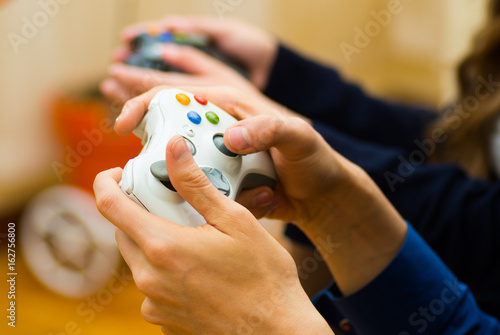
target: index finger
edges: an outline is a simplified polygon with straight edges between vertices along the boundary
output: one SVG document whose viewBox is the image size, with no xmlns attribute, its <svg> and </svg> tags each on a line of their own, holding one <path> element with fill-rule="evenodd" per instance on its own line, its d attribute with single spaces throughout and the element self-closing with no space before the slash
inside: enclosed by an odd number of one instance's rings
<svg viewBox="0 0 500 335">
<path fill-rule="evenodd" d="M 115 122 L 114 128 L 116 133 L 120 135 L 126 135 L 133 131 L 141 121 L 148 109 L 151 101 L 157 93 L 164 89 L 169 88 L 165 86 L 158 86 L 126 102 L 122 109 L 122 111 L 118 117 Z"/>
<path fill-rule="evenodd" d="M 207 35 L 213 39 L 219 39 L 224 37 L 228 32 L 228 25 L 223 22 L 220 19 L 208 16 L 197 15 L 187 16 L 177 16 L 173 15 L 167 17 L 160 21 L 162 28 L 173 31 L 180 31 L 186 33 L 202 33 Z"/>
<path fill-rule="evenodd" d="M 182 229 L 183 227 L 155 216 L 129 199 L 121 189 L 118 184 L 121 179 L 122 171 L 119 167 L 111 170 L 104 171 L 98 174 L 94 182 L 94 191 L 96 199 L 96 205 L 101 214 L 113 224 L 124 232 L 136 243 L 142 248 L 157 236 L 157 232 L 161 230 L 171 230 L 167 236 L 175 236 L 174 230 Z"/>
<path fill-rule="evenodd" d="M 150 103 L 157 93 L 165 89 L 171 88 L 173 87 L 162 85 L 154 88 L 126 102 L 121 113 L 117 119 L 114 126 L 115 132 L 121 135 L 126 135 L 134 130 L 143 118 L 149 107 Z M 236 91 L 233 89 L 221 87 L 181 86 L 176 87 L 180 89 L 195 94 L 199 94 L 205 98 L 212 101 L 217 105 L 224 105 L 228 104 L 228 100 L 233 105 L 237 105 Z M 242 118 L 242 112 L 234 111 L 233 108 L 225 110 L 234 116 L 235 114 L 238 118 Z"/>
</svg>

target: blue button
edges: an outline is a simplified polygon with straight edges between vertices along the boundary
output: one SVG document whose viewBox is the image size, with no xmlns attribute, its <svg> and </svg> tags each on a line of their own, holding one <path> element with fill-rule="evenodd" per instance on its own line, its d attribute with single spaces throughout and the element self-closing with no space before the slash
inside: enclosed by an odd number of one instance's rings
<svg viewBox="0 0 500 335">
<path fill-rule="evenodd" d="M 158 41 L 164 43 L 169 43 L 174 41 L 174 38 L 172 34 L 168 32 L 162 32 L 158 37 Z"/>
<path fill-rule="evenodd" d="M 187 114 L 188 119 L 193 123 L 197 125 L 201 123 L 201 116 L 197 113 L 193 111 L 192 111 Z"/>
</svg>

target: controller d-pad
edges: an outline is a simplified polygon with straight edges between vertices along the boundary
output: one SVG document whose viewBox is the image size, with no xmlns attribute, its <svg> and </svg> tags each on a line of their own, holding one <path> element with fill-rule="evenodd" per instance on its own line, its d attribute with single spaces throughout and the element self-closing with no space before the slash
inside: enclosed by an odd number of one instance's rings
<svg viewBox="0 0 500 335">
<path fill-rule="evenodd" d="M 229 196 L 230 190 L 230 185 L 227 179 L 222 173 L 222 172 L 215 168 L 206 167 L 202 167 L 201 169 L 205 174 L 213 185 L 223 194 L 226 196 Z"/>
<path fill-rule="evenodd" d="M 232 157 L 236 157 L 239 155 L 237 154 L 232 152 L 225 146 L 223 138 L 223 135 L 215 135 L 213 138 L 214 145 L 215 145 L 220 152 L 227 156 Z"/>
</svg>

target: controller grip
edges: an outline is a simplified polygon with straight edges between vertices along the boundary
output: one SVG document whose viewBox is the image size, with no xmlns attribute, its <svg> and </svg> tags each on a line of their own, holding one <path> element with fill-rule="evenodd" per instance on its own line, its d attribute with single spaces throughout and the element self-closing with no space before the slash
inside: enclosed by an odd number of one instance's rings
<svg viewBox="0 0 500 335">
<path fill-rule="evenodd" d="M 133 132 L 137 137 L 141 139 L 141 144 L 144 146 L 147 141 L 149 135 L 148 134 L 146 130 L 147 119 L 147 115 L 145 115 L 139 124 L 133 131 Z"/>
<path fill-rule="evenodd" d="M 149 139 L 149 134 L 152 133 L 161 131 L 161 129 L 147 129 L 152 127 L 157 126 L 157 122 L 147 122 L 152 117 L 151 115 L 154 108 L 159 108 L 159 101 L 164 92 L 160 92 L 160 93 L 156 95 L 150 103 L 146 112 L 140 122 L 133 131 L 136 136 L 141 139 L 142 144 L 144 147 Z M 148 126 L 149 123 L 149 128 Z"/>
<path fill-rule="evenodd" d="M 277 183 L 277 180 L 265 175 L 255 173 L 251 173 L 246 176 L 243 179 L 238 190 L 238 194 L 243 190 L 256 188 L 257 187 L 263 186 L 267 186 L 273 189 L 274 189 Z"/>
</svg>

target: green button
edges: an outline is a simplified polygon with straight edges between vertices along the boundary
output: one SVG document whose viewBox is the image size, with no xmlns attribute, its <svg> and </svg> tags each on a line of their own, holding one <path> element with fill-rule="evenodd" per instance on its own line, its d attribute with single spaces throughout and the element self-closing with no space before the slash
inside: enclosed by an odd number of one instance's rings
<svg viewBox="0 0 500 335">
<path fill-rule="evenodd" d="M 213 112 L 207 112 L 206 115 L 205 115 L 208 121 L 213 124 L 216 125 L 218 124 L 220 120 L 218 116 L 218 115 Z"/>
</svg>

